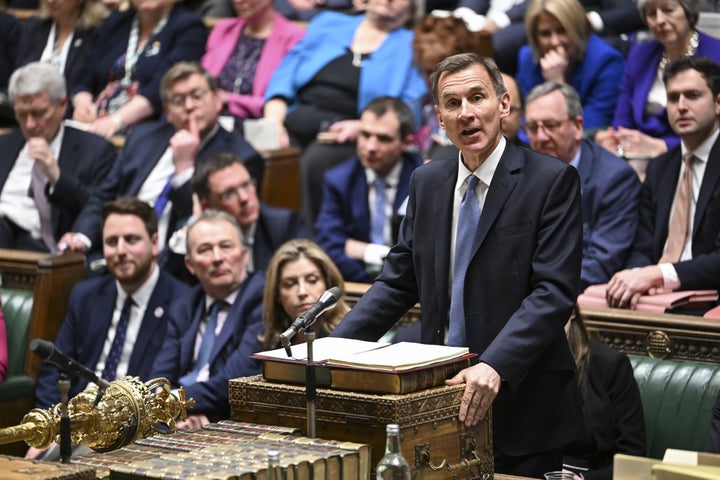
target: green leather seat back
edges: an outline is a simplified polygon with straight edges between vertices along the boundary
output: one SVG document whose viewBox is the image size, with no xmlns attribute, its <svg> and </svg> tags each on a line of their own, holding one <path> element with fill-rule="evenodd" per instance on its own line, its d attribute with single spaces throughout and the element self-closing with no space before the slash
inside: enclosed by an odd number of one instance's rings
<svg viewBox="0 0 720 480">
<path fill-rule="evenodd" d="M 671 448 L 698 451 L 703 449 L 712 414 L 712 408 L 720 387 L 720 365 L 704 364 L 686 361 L 662 360 L 641 356 L 629 355 L 634 371 L 634 375 L 639 387 L 644 411 L 648 456 L 655 458 L 662 458 L 667 448 Z"/>
<path fill-rule="evenodd" d="M 27 338 L 33 302 L 32 292 L 23 290 L 0 288 L 0 297 L 2 301 L 2 309 L 6 323 L 8 356 L 8 373 L 5 381 L 0 384 L 0 401 L 12 400 L 33 394 L 34 386 L 34 380 L 24 374 L 25 356 L 27 352 Z"/>
</svg>

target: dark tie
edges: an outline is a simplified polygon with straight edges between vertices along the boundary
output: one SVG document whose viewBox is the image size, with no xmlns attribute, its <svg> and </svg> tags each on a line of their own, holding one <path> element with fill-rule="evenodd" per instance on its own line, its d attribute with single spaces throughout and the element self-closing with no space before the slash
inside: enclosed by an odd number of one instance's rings
<svg viewBox="0 0 720 480">
<path fill-rule="evenodd" d="M 30 192 L 39 214 L 42 240 L 51 253 L 57 253 L 57 244 L 52 231 L 51 208 L 45 193 L 46 181 L 36 161 L 32 168 Z"/>
<path fill-rule="evenodd" d="M 115 380 L 117 368 L 120 362 L 124 346 L 133 301 L 131 297 L 127 296 L 122 308 L 115 334 L 109 353 L 105 362 L 102 378 L 109 381 Z"/>
<path fill-rule="evenodd" d="M 467 346 L 464 305 L 464 293 L 465 277 L 472 253 L 472 246 L 480 219 L 480 211 L 475 189 L 479 181 L 477 177 L 471 174 L 466 180 L 467 189 L 463 197 L 460 207 L 457 225 L 450 311 L 450 318 L 448 338 L 448 345 L 455 346 Z"/>
<path fill-rule="evenodd" d="M 670 223 L 665 251 L 658 263 L 673 263 L 679 261 L 681 255 L 688 237 L 689 223 L 691 207 L 692 191 L 692 181 L 693 165 L 695 157 L 692 153 L 688 152 L 683 158 L 685 169 L 677 191 L 673 212 Z"/>
<path fill-rule="evenodd" d="M 169 176 L 169 177 L 160 194 L 154 204 L 154 208 L 159 218 L 161 218 L 169 199 L 169 195 L 172 189 L 172 181 L 174 177 L 174 173 Z"/>
<path fill-rule="evenodd" d="M 224 308 L 226 302 L 222 300 L 217 300 L 211 306 L 208 314 L 206 328 L 202 338 L 198 356 L 193 369 L 187 374 L 180 378 L 179 384 L 186 386 L 195 383 L 198 375 L 200 371 L 209 361 L 215 339 L 215 332 L 217 325 L 219 312 Z"/>
<path fill-rule="evenodd" d="M 375 190 L 375 199 L 371 225 L 370 241 L 375 244 L 384 245 L 385 243 L 385 238 L 384 233 L 387 213 L 386 210 L 387 205 L 386 192 L 387 183 L 382 179 L 376 178 L 373 183 Z"/>
</svg>

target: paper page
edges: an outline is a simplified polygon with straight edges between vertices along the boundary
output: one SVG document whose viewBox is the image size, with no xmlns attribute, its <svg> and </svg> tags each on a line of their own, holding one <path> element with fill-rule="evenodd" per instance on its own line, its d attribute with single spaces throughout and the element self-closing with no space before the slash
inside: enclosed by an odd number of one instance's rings
<svg viewBox="0 0 720 480">
<path fill-rule="evenodd" d="M 324 337 L 313 341 L 313 362 L 323 361 L 334 356 L 357 353 L 380 348 L 389 345 L 387 342 L 371 342 L 352 339 L 333 337 Z M 255 353 L 254 356 L 264 359 L 274 359 L 284 361 L 305 361 L 307 358 L 307 344 L 304 343 L 291 346 L 292 357 L 288 357 L 285 349 L 283 348 L 260 352 Z"/>
<path fill-rule="evenodd" d="M 328 357 L 328 366 L 348 366 L 381 370 L 401 371 L 441 362 L 460 357 L 468 353 L 469 349 L 465 347 L 453 347 L 441 345 L 432 345 L 409 342 L 402 342 L 379 349 L 352 354 L 348 352 L 336 356 Z"/>
<path fill-rule="evenodd" d="M 694 451 L 690 451 L 675 449 L 667 448 L 663 460 L 664 463 L 669 463 L 687 465 L 698 465 L 698 453 Z"/>
</svg>

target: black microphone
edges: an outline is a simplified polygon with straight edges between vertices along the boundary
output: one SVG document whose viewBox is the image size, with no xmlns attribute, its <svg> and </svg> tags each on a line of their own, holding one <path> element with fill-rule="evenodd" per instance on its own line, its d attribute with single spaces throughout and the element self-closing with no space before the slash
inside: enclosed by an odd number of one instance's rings
<svg viewBox="0 0 720 480">
<path fill-rule="evenodd" d="M 76 375 L 85 379 L 97 385 L 103 390 L 110 386 L 109 382 L 99 377 L 91 370 L 77 361 L 69 357 L 56 348 L 52 342 L 40 339 L 33 339 L 30 343 L 29 349 L 43 360 L 55 364 L 64 372 L 68 375 Z"/>
<path fill-rule="evenodd" d="M 318 316 L 330 309 L 336 306 L 337 303 L 342 295 L 342 292 L 339 287 L 332 287 L 324 292 L 315 304 L 297 318 L 292 324 L 280 337 L 281 342 L 288 355 L 291 356 L 290 341 L 298 331 L 304 330 L 313 325 Z"/>
</svg>

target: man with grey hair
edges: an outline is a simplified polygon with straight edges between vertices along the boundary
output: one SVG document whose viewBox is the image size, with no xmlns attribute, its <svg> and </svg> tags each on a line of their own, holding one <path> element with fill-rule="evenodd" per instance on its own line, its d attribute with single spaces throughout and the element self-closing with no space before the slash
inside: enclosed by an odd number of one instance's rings
<svg viewBox="0 0 720 480">
<path fill-rule="evenodd" d="M 233 216 L 223 211 L 209 209 L 202 212 L 187 230 L 186 266 L 198 279 L 200 284 L 188 295 L 178 301 L 173 307 L 166 337 L 150 377 L 167 377 L 174 386 L 185 386 L 189 398 L 194 398 L 196 403 L 187 420 L 178 424 L 178 428 L 196 428 L 229 416 L 228 391 L 228 379 L 260 373 L 260 363 L 249 358 L 250 354 L 262 349 L 257 337 L 263 330 L 261 318 L 264 277 L 263 272 L 247 273 L 248 250 L 244 247 L 241 229 Z"/>
<path fill-rule="evenodd" d="M 581 288 L 594 284 L 606 283 L 613 274 L 622 267 L 634 239 L 638 220 L 638 201 L 640 189 L 640 181 L 633 169 L 624 161 L 595 144 L 583 138 L 583 113 L 580 99 L 573 86 L 552 82 L 545 82 L 532 89 L 527 97 L 525 113 L 526 123 L 523 127 L 534 150 L 556 157 L 578 169 L 581 182 L 581 198 L 583 213 L 583 254 L 581 276 Z"/>
<path fill-rule="evenodd" d="M 0 248 L 58 252 L 57 242 L 71 227 L 83 206 L 99 184 L 103 181 L 110 170 L 116 155 L 114 146 L 98 136 L 62 124 L 68 103 L 64 78 L 51 64 L 31 63 L 14 71 L 10 79 L 9 94 L 19 127 L 0 137 L 0 148 L 6 160 L 0 163 Z"/>
</svg>

